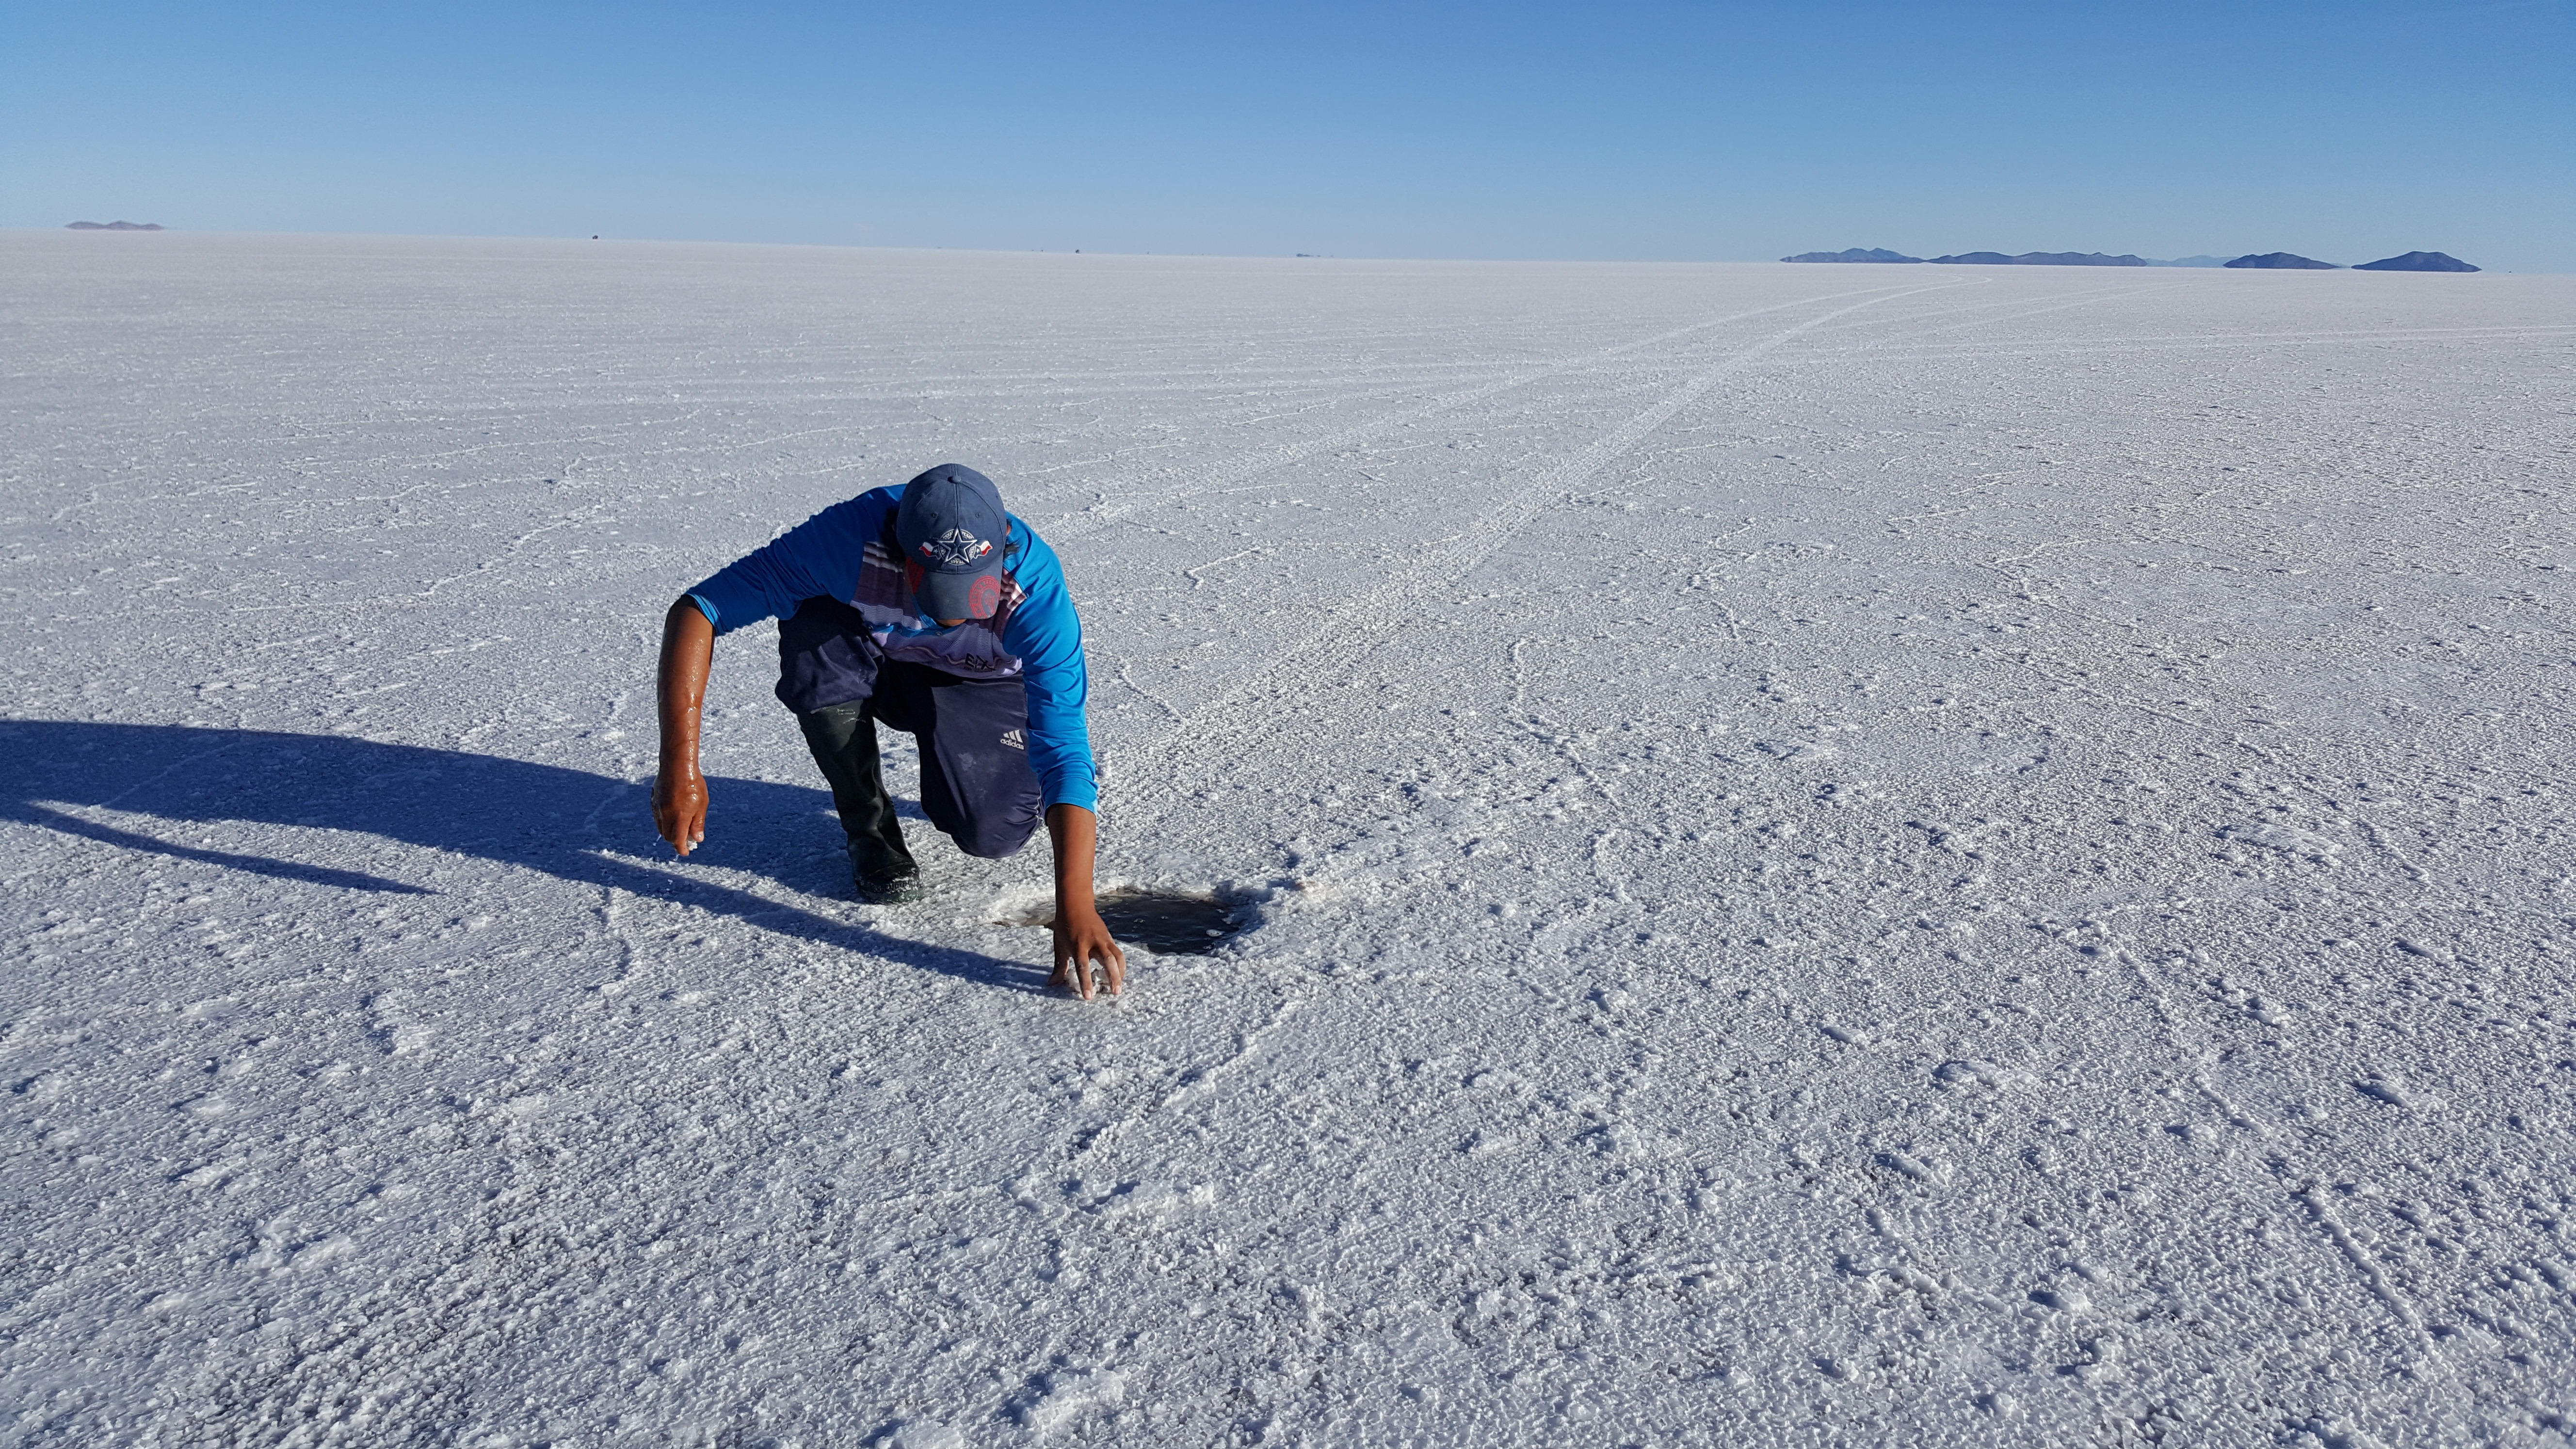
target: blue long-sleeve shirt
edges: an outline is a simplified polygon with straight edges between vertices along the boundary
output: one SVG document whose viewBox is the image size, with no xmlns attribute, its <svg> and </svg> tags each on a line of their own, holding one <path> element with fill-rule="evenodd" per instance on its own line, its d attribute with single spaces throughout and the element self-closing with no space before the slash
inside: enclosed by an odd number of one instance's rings
<svg viewBox="0 0 2576 1449">
<path fill-rule="evenodd" d="M 1011 515 L 999 633 L 983 620 L 946 628 L 918 613 L 891 535 L 893 515 L 903 488 L 881 488 L 831 506 L 688 591 L 719 635 L 763 620 L 790 616 L 808 599 L 826 598 L 855 606 L 884 655 L 976 679 L 1020 678 L 1026 693 L 1028 756 L 1048 807 L 1062 802 L 1097 810 L 1096 768 L 1087 733 L 1088 680 L 1079 621 L 1054 552 L 1023 520 Z"/>
</svg>

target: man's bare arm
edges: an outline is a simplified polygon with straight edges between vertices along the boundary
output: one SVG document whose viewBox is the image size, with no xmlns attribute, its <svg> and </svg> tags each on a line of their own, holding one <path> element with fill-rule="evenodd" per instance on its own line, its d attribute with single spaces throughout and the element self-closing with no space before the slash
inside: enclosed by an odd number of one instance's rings
<svg viewBox="0 0 2576 1449">
<path fill-rule="evenodd" d="M 651 800 L 658 832 L 684 857 L 703 839 L 709 797 L 699 766 L 701 719 L 714 642 L 714 629 L 696 603 L 684 596 L 667 612 L 657 680 L 660 733 L 660 765 Z"/>
<path fill-rule="evenodd" d="M 1054 969 L 1050 984 L 1075 988 L 1086 1001 L 1095 995 L 1093 961 L 1097 959 L 1110 994 L 1123 993 L 1124 955 L 1098 914 L 1095 896 L 1096 817 L 1090 809 L 1062 802 L 1049 808 L 1046 815 L 1054 856 L 1056 911 L 1053 924 Z"/>
</svg>

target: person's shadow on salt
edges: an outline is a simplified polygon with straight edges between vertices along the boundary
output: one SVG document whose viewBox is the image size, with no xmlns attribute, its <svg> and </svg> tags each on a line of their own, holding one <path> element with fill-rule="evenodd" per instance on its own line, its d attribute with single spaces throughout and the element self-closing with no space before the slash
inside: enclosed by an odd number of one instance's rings
<svg viewBox="0 0 2576 1449">
<path fill-rule="evenodd" d="M 1044 970 L 983 955 L 912 942 L 693 876 L 686 861 L 655 868 L 618 853 L 655 839 L 647 787 L 587 772 L 455 751 L 375 743 L 338 736 L 73 721 L 0 721 L 0 758 L 11 762 L 0 815 L 121 848 L 350 891 L 435 895 L 437 889 L 349 867 L 228 852 L 81 818 L 62 807 L 99 808 L 181 824 L 245 821 L 357 832 L 541 871 L 568 880 L 694 906 L 787 936 L 902 962 L 996 987 L 1043 991 Z M 847 889 L 848 876 L 827 791 L 744 779 L 710 778 L 724 848 L 700 847 L 700 859 L 765 875 L 806 894 L 830 898 Z"/>
</svg>

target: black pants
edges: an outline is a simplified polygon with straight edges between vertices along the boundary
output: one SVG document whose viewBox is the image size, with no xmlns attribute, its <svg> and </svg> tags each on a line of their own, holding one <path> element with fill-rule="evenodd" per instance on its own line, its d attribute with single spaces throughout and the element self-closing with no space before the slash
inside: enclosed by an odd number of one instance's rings
<svg viewBox="0 0 2576 1449">
<path fill-rule="evenodd" d="M 965 680 L 923 665 L 877 657 L 868 694 L 862 698 L 799 714 L 800 725 L 816 761 L 829 783 L 856 863 L 868 874 L 883 876 L 913 865 L 882 778 L 876 730 L 879 722 L 915 735 L 920 746 L 922 811 L 967 854 L 991 859 L 1013 855 L 1025 845 L 1043 816 L 1041 786 L 1027 759 L 1025 689 L 1019 680 Z"/>
</svg>

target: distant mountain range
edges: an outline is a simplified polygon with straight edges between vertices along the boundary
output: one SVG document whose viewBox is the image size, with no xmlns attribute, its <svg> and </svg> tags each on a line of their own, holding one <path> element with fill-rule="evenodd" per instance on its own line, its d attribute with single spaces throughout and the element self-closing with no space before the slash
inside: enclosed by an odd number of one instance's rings
<svg viewBox="0 0 2576 1449">
<path fill-rule="evenodd" d="M 2223 265 L 2222 259 L 2213 257 L 2161 262 L 2126 254 L 2116 256 L 2098 253 L 2036 252 L 2014 255 L 1983 251 L 1942 256 L 1926 259 L 1879 248 L 1854 248 L 1837 253 L 1813 252 L 1781 258 L 1788 263 L 1875 263 L 1969 265 L 2144 266 L 2179 265 Z"/>
<path fill-rule="evenodd" d="M 2139 266 L 2149 265 L 2143 258 L 2128 254 L 2114 256 L 2100 253 L 2034 252 L 2009 256 L 1989 250 L 1949 255 L 1928 259 L 1931 264 L 1958 265 Z"/>
<path fill-rule="evenodd" d="M 2251 254 L 2239 257 L 2226 263 L 2229 269 L 2336 269 L 2336 265 L 2285 252 L 2275 252 L 2266 254 Z"/>
<path fill-rule="evenodd" d="M 2355 270 L 2472 273 L 2482 270 L 2441 252 L 2414 251 L 2398 256 L 2356 265 Z"/>
<path fill-rule="evenodd" d="M 1878 248 L 1853 248 L 1840 252 L 1812 252 L 1785 257 L 1780 260 L 1792 263 L 1920 263 L 1923 259 Z"/>
<path fill-rule="evenodd" d="M 2221 267 L 2235 269 L 2337 269 L 2336 265 L 2284 252 L 2242 255 L 2231 260 L 2205 254 L 2167 260 L 2145 259 L 2132 254 L 2111 255 L 2099 253 L 2035 252 L 2013 255 L 1984 251 L 1920 258 L 1881 248 L 1853 248 L 1838 252 L 1810 252 L 1781 258 L 1789 263 L 1871 263 L 1888 264 L 2195 267 Z M 2356 266 L 2354 270 L 2457 272 L 2477 272 L 2478 268 L 2440 252 L 2418 251 Z"/>
<path fill-rule="evenodd" d="M 2469 273 L 2482 270 L 2441 252 L 2414 251 L 2398 256 L 2356 265 L 2352 270 Z M 2226 263 L 2229 268 L 2323 270 L 2340 269 L 2338 265 L 2284 252 L 2243 256 Z"/>
<path fill-rule="evenodd" d="M 133 231 L 156 232 L 166 229 L 157 223 L 134 223 L 122 220 L 102 224 L 90 221 L 76 221 L 67 225 L 66 229 L 100 231 Z"/>
</svg>

